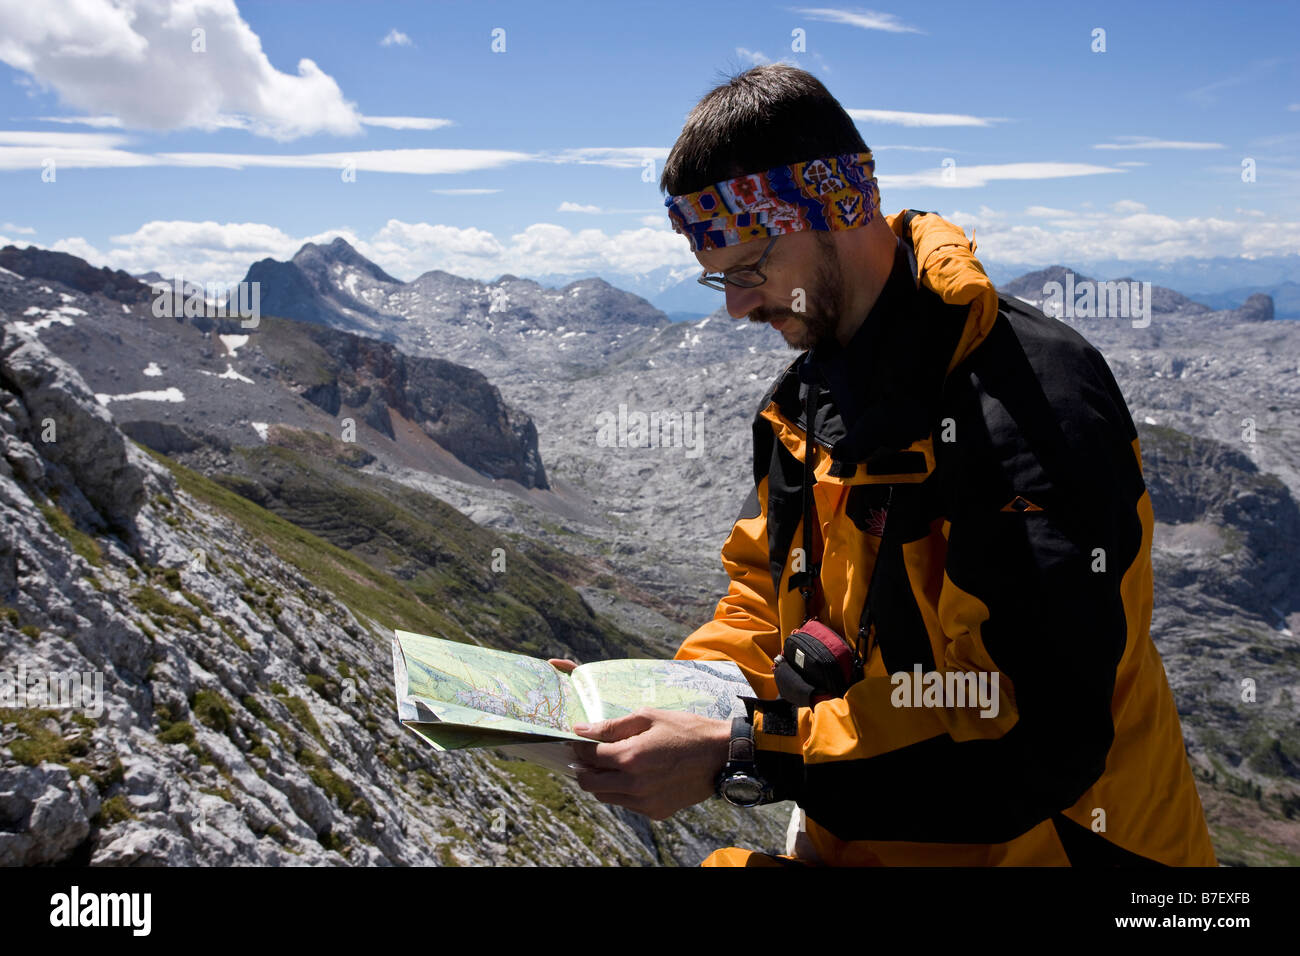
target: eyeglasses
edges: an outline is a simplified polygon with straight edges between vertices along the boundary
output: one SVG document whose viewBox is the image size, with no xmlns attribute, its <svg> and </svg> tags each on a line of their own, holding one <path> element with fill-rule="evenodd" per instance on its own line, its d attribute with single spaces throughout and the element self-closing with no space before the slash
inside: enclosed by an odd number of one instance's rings
<svg viewBox="0 0 1300 956">
<path fill-rule="evenodd" d="M 778 236 L 773 236 L 759 259 L 754 265 L 737 268 L 729 274 L 721 273 L 714 274 L 704 273 L 696 280 L 701 284 L 720 291 L 725 291 L 726 283 L 742 288 L 752 288 L 760 286 L 766 281 L 766 277 L 761 268 Z"/>
</svg>

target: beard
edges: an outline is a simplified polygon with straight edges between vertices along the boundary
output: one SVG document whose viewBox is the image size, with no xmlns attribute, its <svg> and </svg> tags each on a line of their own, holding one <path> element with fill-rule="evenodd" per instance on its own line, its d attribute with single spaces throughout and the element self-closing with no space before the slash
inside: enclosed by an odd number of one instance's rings
<svg viewBox="0 0 1300 956">
<path fill-rule="evenodd" d="M 793 319 L 781 332 L 790 349 L 804 351 L 832 338 L 844 311 L 845 290 L 839 261 L 832 239 L 820 230 L 816 234 L 818 247 L 822 254 L 811 284 L 805 291 L 805 310 L 800 312 L 758 309 L 749 314 L 750 321 L 767 322 Z"/>
</svg>

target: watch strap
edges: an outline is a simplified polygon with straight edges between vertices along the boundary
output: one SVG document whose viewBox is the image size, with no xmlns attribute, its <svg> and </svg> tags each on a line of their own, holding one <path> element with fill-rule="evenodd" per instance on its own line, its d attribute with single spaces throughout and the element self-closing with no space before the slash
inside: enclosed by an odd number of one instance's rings
<svg viewBox="0 0 1300 956">
<path fill-rule="evenodd" d="M 743 765 L 752 766 L 755 761 L 755 745 L 753 728 L 748 718 L 744 716 L 734 716 L 732 722 L 731 735 L 728 752 L 728 766 L 735 765 Z"/>
</svg>

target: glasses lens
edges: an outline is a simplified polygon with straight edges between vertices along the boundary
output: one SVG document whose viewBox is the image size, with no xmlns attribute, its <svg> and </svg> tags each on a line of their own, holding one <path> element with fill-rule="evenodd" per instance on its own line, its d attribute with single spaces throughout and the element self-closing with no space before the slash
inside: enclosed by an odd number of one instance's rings
<svg viewBox="0 0 1300 956">
<path fill-rule="evenodd" d="M 728 277 L 728 281 L 737 286 L 744 288 L 751 288 L 760 285 L 765 281 L 764 277 L 755 271 L 751 270 L 739 270 Z"/>
<path fill-rule="evenodd" d="M 720 291 L 725 291 L 725 283 L 720 279 L 709 276 L 703 276 L 698 279 L 699 283 L 713 289 Z"/>
</svg>

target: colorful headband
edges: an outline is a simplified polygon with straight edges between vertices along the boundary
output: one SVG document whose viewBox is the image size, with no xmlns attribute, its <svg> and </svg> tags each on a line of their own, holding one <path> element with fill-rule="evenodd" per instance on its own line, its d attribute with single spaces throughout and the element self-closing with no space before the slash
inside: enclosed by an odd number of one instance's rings
<svg viewBox="0 0 1300 956">
<path fill-rule="evenodd" d="M 694 251 L 726 247 L 751 240 L 810 229 L 827 231 L 857 228 L 870 222 L 880 205 L 872 155 L 869 150 L 775 167 L 765 172 L 748 174 L 721 182 L 694 193 L 668 197 L 665 201 L 674 230 L 687 236 Z"/>
</svg>

